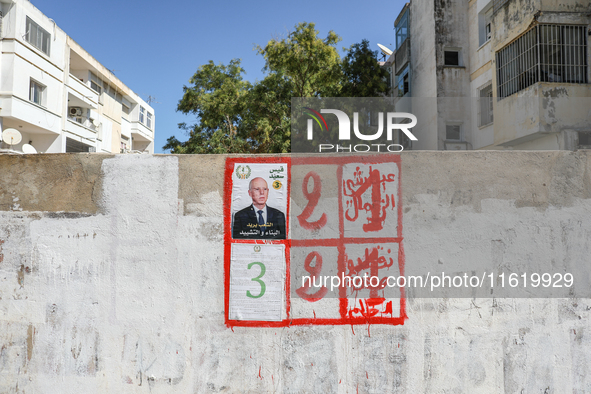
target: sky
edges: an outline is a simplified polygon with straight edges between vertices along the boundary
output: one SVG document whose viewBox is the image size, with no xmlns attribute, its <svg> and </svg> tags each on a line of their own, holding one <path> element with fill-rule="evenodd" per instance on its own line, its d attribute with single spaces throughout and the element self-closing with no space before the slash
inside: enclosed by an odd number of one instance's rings
<svg viewBox="0 0 591 394">
<path fill-rule="evenodd" d="M 182 98 L 183 88 L 199 67 L 209 61 L 226 64 L 234 58 L 240 58 L 247 75 L 243 77 L 252 82 L 263 78 L 264 58 L 253 50 L 257 44 L 263 46 L 273 38 L 283 39 L 299 22 L 314 22 L 321 38 L 325 38 L 331 29 L 343 39 L 336 45 L 342 57 L 344 48 L 367 38 L 372 49 L 378 50 L 377 42 L 394 50 L 393 22 L 406 2 L 399 0 L 367 2 L 346 0 L 254 1 L 194 1 L 184 0 L 149 2 L 136 0 L 104 1 L 68 0 L 32 0 L 30 1 L 95 58 L 114 73 L 119 79 L 146 101 L 151 95 L 155 116 L 155 153 L 169 153 L 161 150 L 168 137 L 175 135 L 181 142 L 188 139 L 186 132 L 178 128 L 179 122 L 196 123 L 195 115 L 185 115 L 176 111 L 178 101 Z"/>
</svg>

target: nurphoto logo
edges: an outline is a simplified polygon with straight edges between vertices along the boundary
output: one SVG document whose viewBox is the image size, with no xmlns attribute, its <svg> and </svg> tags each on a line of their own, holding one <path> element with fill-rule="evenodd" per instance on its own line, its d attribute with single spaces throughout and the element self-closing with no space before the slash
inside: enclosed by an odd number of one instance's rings
<svg viewBox="0 0 591 394">
<path fill-rule="evenodd" d="M 399 108 L 388 98 L 329 98 L 315 99 L 292 99 L 292 152 L 324 153 L 329 152 L 334 153 L 393 152 L 399 152 L 409 147 L 412 142 L 419 140 L 411 130 L 417 123 L 417 116 L 407 111 L 411 108 Z"/>
</svg>

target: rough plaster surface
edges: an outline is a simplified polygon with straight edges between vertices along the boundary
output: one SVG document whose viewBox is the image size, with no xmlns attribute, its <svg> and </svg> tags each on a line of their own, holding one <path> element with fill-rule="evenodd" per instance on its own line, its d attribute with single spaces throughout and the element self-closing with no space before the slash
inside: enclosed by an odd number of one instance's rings
<svg viewBox="0 0 591 394">
<path fill-rule="evenodd" d="M 410 299 L 407 305 L 408 320 L 401 326 L 344 326 L 228 329 L 224 324 L 222 208 L 224 156 L 143 156 L 40 155 L 23 157 L 2 157 L 0 232 L 0 393 L 75 393 L 328 392 L 545 393 L 591 393 L 591 358 L 590 299 L 512 299 L 508 298 Z M 447 264 L 452 260 L 488 259 L 493 264 L 506 264 L 524 256 L 588 260 L 591 234 L 591 151 L 564 152 L 420 152 L 402 154 L 402 186 L 406 266 L 434 261 Z M 33 175 L 4 177 L 6 165 L 13 169 L 28 168 Z M 22 211 L 11 203 L 17 197 Z"/>
<path fill-rule="evenodd" d="M 18 156 L 0 155 L 0 211 L 47 211 L 52 212 L 63 211 L 95 214 L 97 210 L 96 200 L 101 189 L 100 172 L 102 161 L 112 155 L 92 154 L 71 155 L 67 154 L 54 154 L 50 155 L 42 155 Z"/>
</svg>

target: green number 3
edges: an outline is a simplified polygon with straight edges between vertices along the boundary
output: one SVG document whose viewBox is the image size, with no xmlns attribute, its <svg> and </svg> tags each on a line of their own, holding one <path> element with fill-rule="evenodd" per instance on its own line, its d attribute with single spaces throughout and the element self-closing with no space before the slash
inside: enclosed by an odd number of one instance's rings
<svg viewBox="0 0 591 394">
<path fill-rule="evenodd" d="M 249 270 L 250 270 L 253 265 L 259 265 L 261 269 L 260 275 L 258 277 L 251 279 L 251 280 L 259 283 L 261 287 L 261 292 L 257 295 L 252 295 L 250 291 L 248 289 L 246 293 L 248 297 L 253 298 L 259 298 L 263 296 L 266 290 L 266 286 L 265 284 L 261 279 L 264 275 L 266 271 L 265 265 L 263 263 L 259 262 L 252 262 L 247 266 Z"/>
</svg>

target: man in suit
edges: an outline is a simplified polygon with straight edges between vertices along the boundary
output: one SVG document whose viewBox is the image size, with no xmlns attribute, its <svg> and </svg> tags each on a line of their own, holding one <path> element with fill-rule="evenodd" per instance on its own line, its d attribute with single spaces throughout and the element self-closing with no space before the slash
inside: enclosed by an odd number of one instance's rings
<svg viewBox="0 0 591 394">
<path fill-rule="evenodd" d="M 237 239 L 286 239 L 286 225 L 284 213 L 266 204 L 268 197 L 269 190 L 266 182 L 261 176 L 250 180 L 248 193 L 252 200 L 252 204 L 234 214 L 232 230 L 232 238 Z"/>
</svg>

